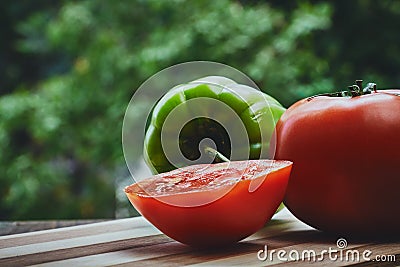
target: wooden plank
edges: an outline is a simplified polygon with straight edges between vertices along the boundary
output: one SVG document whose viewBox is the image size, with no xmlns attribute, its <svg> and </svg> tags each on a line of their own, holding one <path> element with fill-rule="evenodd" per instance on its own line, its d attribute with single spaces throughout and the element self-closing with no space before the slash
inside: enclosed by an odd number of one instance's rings
<svg viewBox="0 0 400 267">
<path fill-rule="evenodd" d="M 196 250 L 176 242 L 162 234 L 142 217 L 104 222 L 67 228 L 0 237 L 0 266 L 20 266 L 37 264 L 37 266 L 115 266 L 203 266 L 301 266 L 308 265 L 308 261 L 280 261 L 276 258 L 272 261 L 260 261 L 257 257 L 257 252 L 267 245 L 269 249 L 284 249 L 285 251 L 311 249 L 317 252 L 330 247 L 336 248 L 336 237 L 326 235 L 300 222 L 285 209 L 278 213 L 268 225 L 253 235 L 231 247 L 220 250 Z M 388 255 L 393 253 L 399 260 L 400 243 L 377 243 L 349 242 L 347 249 L 369 249 L 376 254 Z M 334 262 L 327 258 L 312 265 L 314 266 L 343 266 L 347 265 L 374 266 L 369 262 Z M 388 266 L 392 266 L 396 263 L 391 262 Z"/>
<path fill-rule="evenodd" d="M 257 252 L 261 249 L 263 249 L 265 244 L 268 244 L 271 249 L 278 249 L 291 248 L 292 246 L 301 247 L 304 245 L 312 244 L 319 241 L 323 243 L 317 243 L 326 246 L 331 243 L 332 238 L 328 238 L 323 234 L 317 231 L 297 231 L 299 232 L 285 233 L 280 233 L 272 236 L 268 235 L 263 238 L 255 239 L 251 238 L 251 241 L 244 241 L 239 243 L 235 246 L 218 251 L 208 250 L 210 251 L 193 251 L 190 253 L 169 255 L 151 258 L 146 260 L 142 260 L 127 264 L 121 264 L 116 266 L 154 266 L 155 264 L 163 266 L 175 266 L 183 263 L 189 266 L 193 265 L 208 266 L 236 266 L 236 261 L 239 261 L 238 265 L 247 266 L 249 263 L 264 266 L 266 262 L 262 262 L 257 259 Z M 332 241 L 335 245 L 335 240 Z"/>
<path fill-rule="evenodd" d="M 33 266 L 52 267 L 69 267 L 71 266 L 78 267 L 110 266 L 114 265 L 149 259 L 154 257 L 155 254 L 161 256 L 182 253 L 190 253 L 191 249 L 189 247 L 177 242 L 168 242 L 159 244 L 151 245 L 130 249 L 106 253 L 98 254 L 75 258 L 51 262 L 35 265 Z"/>
<path fill-rule="evenodd" d="M 197 251 L 176 242 L 172 242 L 167 244 L 161 244 L 149 246 L 145 248 L 137 248 L 133 250 L 120 251 L 88 256 L 79 258 L 75 258 L 62 261 L 50 262 L 41 266 L 55 266 L 59 264 L 65 265 L 84 266 L 99 266 L 120 264 L 121 265 L 128 264 L 126 265 L 150 266 L 154 264 L 168 265 L 175 264 L 180 265 L 183 263 L 197 263 L 240 254 L 257 251 L 261 248 L 268 238 L 275 235 L 280 235 L 280 238 L 275 241 L 274 246 L 281 247 L 302 241 L 293 241 L 290 236 L 294 234 L 297 240 L 312 240 L 315 238 L 303 229 L 311 230 L 316 234 L 320 233 L 307 226 L 303 226 L 297 223 L 297 227 L 293 226 L 289 228 L 293 230 L 297 229 L 297 235 L 293 232 L 283 232 L 282 229 L 287 229 L 289 225 L 293 224 L 293 221 L 277 220 L 273 220 L 269 225 L 236 246 L 231 248 L 220 251 Z"/>
<path fill-rule="evenodd" d="M 8 235 L 12 235 L 22 233 L 32 232 L 36 231 L 54 229 L 58 228 L 74 226 L 87 224 L 91 224 L 104 221 L 109 221 L 112 219 L 97 219 L 83 220 L 61 220 L 54 221 L 56 220 L 36 221 L 17 221 L 13 222 L 9 221 L 0 221 L 0 236 Z"/>
<path fill-rule="evenodd" d="M 355 246 L 350 246 L 343 250 L 343 256 L 338 256 L 336 260 L 332 260 L 327 256 L 323 257 L 323 260 L 316 262 L 310 262 L 310 264 L 318 264 L 318 266 L 400 266 L 400 243 L 387 243 L 385 244 L 367 244 Z M 377 262 L 374 258 L 378 255 L 388 255 L 390 254 L 394 255 L 397 259 L 395 261 Z M 304 266 L 309 261 L 292 261 L 279 264 L 276 266 L 281 266 L 300 267 Z M 350 250 L 357 251 L 360 256 L 359 260 L 353 259 L 351 252 L 349 255 L 349 259 L 346 259 L 346 252 Z M 370 261 L 363 260 L 362 254 L 365 250 L 369 250 L 373 252 L 370 257 Z"/>
<path fill-rule="evenodd" d="M 58 229 L 46 231 L 1 237 L 0 262 L 6 264 L 10 263 L 17 264 L 33 264 L 70 259 L 76 259 L 93 255 L 97 257 L 103 254 L 101 261 L 104 263 L 104 257 L 110 256 L 109 252 L 126 249 L 137 248 L 144 246 L 164 244 L 173 241 L 162 235 L 158 238 L 152 239 L 146 238 L 154 235 L 158 235 L 161 233 L 148 223 L 145 219 L 139 217 L 137 218 L 118 220 L 111 222 L 105 222 L 62 229 Z M 269 228 L 268 226 L 246 240 L 249 241 L 280 233 L 286 230 L 310 229 L 311 228 L 294 220 L 283 220 L 278 218 L 287 218 L 287 215 L 284 211 L 278 214 L 277 220 L 273 220 Z M 161 254 L 154 254 L 153 257 L 148 256 L 144 258 L 157 258 Z M 182 254 L 177 258 L 181 258 L 183 254 L 179 251 L 174 254 Z M 133 260 L 138 261 L 142 257 L 138 257 Z M 201 261 L 201 257 L 193 257 Z"/>
<path fill-rule="evenodd" d="M 145 247 L 149 245 L 167 243 L 173 241 L 171 239 L 163 235 L 137 237 L 128 239 L 118 240 L 107 242 L 102 242 L 97 244 L 77 246 L 65 248 L 53 249 L 40 252 L 30 253 L 24 253 L 20 255 L 16 253 L 11 257 L 5 257 L 0 260 L 0 266 L 23 266 L 37 264 L 46 262 L 57 261 L 70 258 L 75 258 L 80 257 L 113 251 L 123 250 L 129 248 Z"/>
<path fill-rule="evenodd" d="M 135 218 L 133 226 L 131 220 L 126 220 L 93 224 L 92 226 L 86 225 L 78 226 L 74 229 L 59 229 L 47 231 L 31 233 L 5 237 L 1 238 L 0 261 L 0 265 L 9 263 L 22 264 L 24 265 L 84 256 L 136 247 L 157 243 L 171 242 L 171 239 L 161 234 L 161 232 L 142 218 Z M 128 229 L 116 232 L 115 229 Z"/>
<path fill-rule="evenodd" d="M 203 262 L 198 264 L 188 265 L 191 266 L 273 266 L 283 264 L 285 267 L 288 263 L 292 263 L 294 261 L 289 261 L 289 254 L 291 251 L 295 251 L 299 252 L 300 257 L 303 250 L 311 250 L 316 251 L 316 260 L 322 254 L 317 252 L 319 252 L 330 247 L 336 249 L 335 242 L 330 242 L 331 240 L 326 236 L 322 234 L 318 234 L 312 238 L 308 237 L 305 242 L 298 241 L 298 244 L 294 244 L 289 242 L 288 245 L 282 246 L 276 246 L 276 241 L 269 239 L 265 239 L 265 244 L 268 245 L 268 251 L 277 250 L 275 251 L 282 250 L 286 251 L 286 256 L 284 256 L 287 260 L 281 260 L 277 256 L 277 251 L 272 255 L 272 259 L 268 257 L 265 261 L 263 260 L 259 260 L 256 253 L 260 250 L 265 250 L 265 248 L 260 245 L 257 249 L 243 255 L 235 255 L 231 257 L 227 257 L 208 262 Z M 306 261 L 299 261 L 301 267 L 309 263 L 316 265 L 316 263 L 312 261 L 304 260 Z M 357 244 L 349 246 L 349 248 L 354 249 L 363 246 L 362 244 Z M 319 267 L 319 262 L 317 262 L 317 263 Z"/>
<path fill-rule="evenodd" d="M 0 249 L 4 248 L 51 241 L 73 238 L 78 237 L 83 237 L 95 235 L 110 232 L 115 232 L 133 229 L 144 228 L 149 230 L 149 234 L 154 231 L 159 235 L 159 231 L 157 230 L 142 217 L 137 217 L 133 218 L 123 219 L 78 226 L 72 226 L 67 228 L 63 228 L 39 231 L 27 233 L 4 236 L 0 236 Z"/>
<path fill-rule="evenodd" d="M 144 248 L 139 248 L 132 250 L 128 250 L 101 254 L 55 262 L 42 265 L 40 266 L 58 266 L 58 264 L 62 264 L 62 266 L 73 265 L 76 267 L 80 266 L 107 265 L 128 263 L 131 264 L 145 265 L 144 261 L 151 265 L 151 260 L 155 260 L 158 261 L 165 256 L 171 256 L 178 257 L 171 262 L 182 263 L 181 259 L 185 258 L 189 255 L 193 260 L 202 261 L 206 260 L 205 257 L 211 259 L 231 255 L 236 255 L 239 253 L 244 253 L 246 249 L 252 251 L 263 245 L 258 245 L 259 242 L 264 243 L 265 238 L 260 239 L 251 238 L 253 243 L 245 242 L 241 242 L 238 246 L 231 249 L 225 249 L 221 251 L 196 251 L 187 246 L 180 244 L 177 242 L 173 242 L 166 244 L 160 244 L 148 246 Z M 285 241 L 277 241 L 275 246 L 283 246 L 293 243 L 288 236 Z"/>
<path fill-rule="evenodd" d="M 5 258 L 14 257 L 23 255 L 27 255 L 64 249 L 68 249 L 76 247 L 80 247 L 118 241 L 128 240 L 145 236 L 149 236 L 147 229 L 138 228 L 140 229 L 122 231 L 105 233 L 91 236 L 87 236 L 59 240 L 19 246 L 17 246 L 0 249 L 0 259 Z"/>
</svg>

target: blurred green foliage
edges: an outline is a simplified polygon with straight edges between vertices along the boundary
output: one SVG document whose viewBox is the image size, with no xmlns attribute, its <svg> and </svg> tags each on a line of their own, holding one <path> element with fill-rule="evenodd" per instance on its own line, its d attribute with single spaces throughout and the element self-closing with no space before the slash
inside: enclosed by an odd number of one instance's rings
<svg viewBox="0 0 400 267">
<path fill-rule="evenodd" d="M 182 0 L 88 1 L 6 1 L 1 1 L 2 16 L 0 64 L 0 193 L 0 219 L 89 218 L 114 217 L 116 207 L 114 182 L 116 177 L 127 175 L 121 147 L 121 130 L 124 111 L 135 90 L 150 76 L 166 67 L 186 61 L 201 60 L 217 61 L 235 67 L 248 75 L 265 91 L 287 106 L 299 99 L 321 92 L 343 90 L 356 79 L 373 80 L 385 86 L 399 84 L 400 51 L 397 46 L 400 40 L 396 27 L 400 11 L 400 3 L 395 1 L 279 1 L 264 2 L 219 0 L 186 1 Z"/>
</svg>

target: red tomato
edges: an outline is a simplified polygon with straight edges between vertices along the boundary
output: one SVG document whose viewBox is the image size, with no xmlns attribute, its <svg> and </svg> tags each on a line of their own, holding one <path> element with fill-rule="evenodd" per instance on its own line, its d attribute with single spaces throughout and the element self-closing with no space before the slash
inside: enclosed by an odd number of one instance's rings
<svg viewBox="0 0 400 267">
<path fill-rule="evenodd" d="M 352 97 L 339 97 L 317 96 L 297 102 L 286 111 L 277 124 L 276 129 L 276 149 L 275 158 L 291 160 L 294 164 L 284 203 L 295 216 L 304 222 L 318 229 L 343 235 L 374 236 L 400 234 L 400 208 L 399 202 L 400 184 L 400 95 L 400 90 L 388 90 Z"/>
<path fill-rule="evenodd" d="M 236 242 L 254 233 L 264 225 L 272 216 L 283 199 L 285 192 L 292 163 L 287 161 L 259 160 L 237 161 L 207 165 L 196 165 L 157 175 L 126 187 L 125 191 L 130 201 L 137 210 L 154 225 L 165 234 L 178 241 L 189 245 L 201 247 L 220 246 Z"/>
</svg>

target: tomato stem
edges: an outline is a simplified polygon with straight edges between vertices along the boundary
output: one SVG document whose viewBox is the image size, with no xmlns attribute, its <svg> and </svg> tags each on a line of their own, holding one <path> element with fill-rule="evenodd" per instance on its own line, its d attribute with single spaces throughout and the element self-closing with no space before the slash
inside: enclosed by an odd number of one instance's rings
<svg viewBox="0 0 400 267">
<path fill-rule="evenodd" d="M 366 87 L 363 90 L 364 93 L 371 93 L 372 91 L 377 92 L 377 87 L 375 83 L 368 83 Z"/>
<path fill-rule="evenodd" d="M 375 83 L 368 83 L 366 87 L 362 89 L 362 86 L 363 80 L 356 80 L 354 85 L 350 85 L 347 90 L 338 92 L 330 93 L 318 94 L 307 98 L 307 101 L 309 101 L 316 97 L 320 96 L 339 97 L 353 97 L 360 96 L 366 94 L 370 94 L 373 92 L 377 92 L 377 87 Z"/>
<path fill-rule="evenodd" d="M 217 158 L 224 162 L 228 162 L 231 161 L 220 152 L 215 149 L 208 146 L 207 145 L 204 149 L 204 151 L 208 153 L 210 156 L 211 154 L 213 158 Z"/>
<path fill-rule="evenodd" d="M 352 96 L 350 97 L 354 97 L 359 95 L 359 89 L 357 85 L 351 85 L 349 86 L 348 87 L 348 94 Z"/>
<path fill-rule="evenodd" d="M 363 88 L 362 86 L 363 80 L 356 80 L 355 83 L 357 85 L 360 92 L 360 95 L 364 94 L 363 93 L 362 87 Z"/>
</svg>

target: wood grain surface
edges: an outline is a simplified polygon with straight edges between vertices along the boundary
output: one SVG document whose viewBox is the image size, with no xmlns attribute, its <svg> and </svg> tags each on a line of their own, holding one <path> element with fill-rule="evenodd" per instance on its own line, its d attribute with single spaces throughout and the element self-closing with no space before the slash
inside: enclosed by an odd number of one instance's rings
<svg viewBox="0 0 400 267">
<path fill-rule="evenodd" d="M 0 236 L 6 235 L 23 233 L 44 230 L 53 229 L 72 226 L 81 225 L 100 222 L 109 220 L 111 219 L 94 219 L 84 220 L 81 219 L 77 220 L 46 220 L 24 221 L 0 221 Z"/>
<path fill-rule="evenodd" d="M 307 265 L 314 266 L 400 266 L 400 241 L 381 241 L 369 242 L 353 240 L 347 240 L 347 247 L 339 248 L 336 242 L 339 237 L 326 235 L 302 223 L 290 214 L 288 210 L 284 209 L 280 212 L 263 228 L 253 235 L 233 246 L 219 250 L 196 250 L 170 239 L 141 217 L 109 221 L 56 229 L 4 236 L 0 237 L 0 266 L 25 266 L 29 265 L 42 266 L 198 266 L 303 266 Z M 271 257 L 261 261 L 256 254 L 261 251 L 260 256 L 264 256 L 265 246 L 268 253 L 275 250 Z M 367 250 L 372 252 L 366 259 L 361 256 Z M 329 255 L 324 250 L 330 249 L 338 251 Z M 280 250 L 284 251 L 279 258 L 277 254 Z M 301 260 L 302 252 L 306 258 Z M 315 256 L 306 252 L 315 252 Z M 356 254 L 360 256 L 357 261 Z"/>
</svg>

